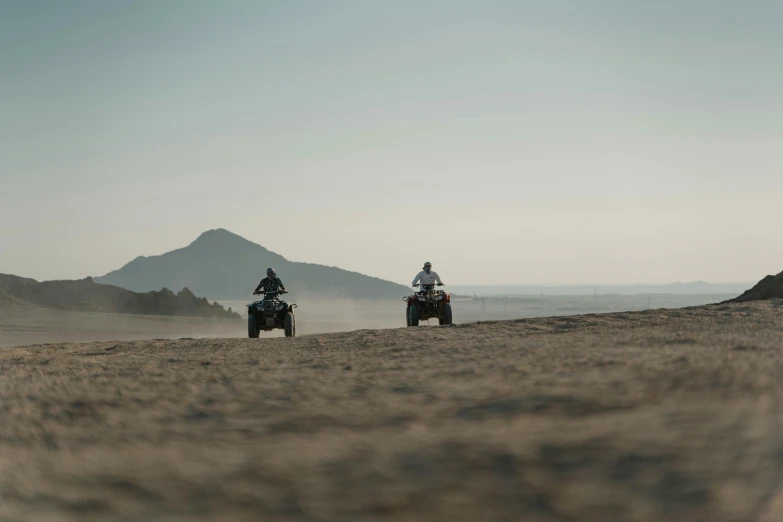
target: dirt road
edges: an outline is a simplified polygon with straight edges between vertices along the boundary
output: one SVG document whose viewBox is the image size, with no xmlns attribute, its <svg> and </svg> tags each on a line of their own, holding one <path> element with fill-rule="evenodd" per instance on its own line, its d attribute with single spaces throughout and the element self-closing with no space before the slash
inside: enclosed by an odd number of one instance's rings
<svg viewBox="0 0 783 522">
<path fill-rule="evenodd" d="M 104 342 L 0 348 L 0 521 L 216 520 L 227 521 L 519 521 L 779 521 L 783 513 L 783 300 L 690 309 L 551 318 L 414 329 L 370 330 L 295 338 Z"/>
</svg>

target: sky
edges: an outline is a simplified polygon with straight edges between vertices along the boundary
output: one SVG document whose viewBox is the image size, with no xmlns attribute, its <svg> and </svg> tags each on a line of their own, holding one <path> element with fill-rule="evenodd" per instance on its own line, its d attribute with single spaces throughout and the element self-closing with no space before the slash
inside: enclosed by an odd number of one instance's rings
<svg viewBox="0 0 783 522">
<path fill-rule="evenodd" d="M 185 246 L 205 230 L 223 227 L 295 261 L 316 262 L 407 283 L 428 259 L 448 284 L 595 284 L 752 281 L 782 270 L 783 123 L 783 2 L 706 0 L 542 0 L 256 1 L 234 0 L 0 0 L 0 271 L 44 280 L 102 275 L 141 255 L 154 255 Z"/>
</svg>

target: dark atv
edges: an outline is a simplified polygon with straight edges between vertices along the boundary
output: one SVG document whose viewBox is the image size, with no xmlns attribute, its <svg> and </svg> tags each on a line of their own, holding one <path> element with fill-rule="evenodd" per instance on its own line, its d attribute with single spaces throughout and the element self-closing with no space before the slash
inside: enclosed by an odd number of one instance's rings
<svg viewBox="0 0 783 522">
<path fill-rule="evenodd" d="M 452 324 L 452 311 L 450 303 L 450 295 L 441 290 L 435 290 L 434 285 L 424 285 L 420 291 L 411 296 L 404 297 L 403 300 L 407 300 L 406 318 L 407 326 L 418 326 L 420 321 L 433 318 L 437 318 L 440 325 L 447 325 Z"/>
<path fill-rule="evenodd" d="M 247 305 L 248 311 L 248 334 L 250 338 L 258 338 L 260 331 L 270 331 L 276 329 L 284 329 L 286 338 L 295 336 L 296 330 L 295 318 L 293 309 L 298 306 L 295 304 L 289 304 L 279 299 L 279 295 L 288 292 L 275 291 L 273 292 L 258 292 L 264 294 L 263 300 Z"/>
</svg>

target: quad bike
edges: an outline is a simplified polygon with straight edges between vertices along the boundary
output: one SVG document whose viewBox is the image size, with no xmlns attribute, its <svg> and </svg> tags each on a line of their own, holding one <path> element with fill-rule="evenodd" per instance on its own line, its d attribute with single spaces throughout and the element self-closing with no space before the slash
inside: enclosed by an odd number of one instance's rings
<svg viewBox="0 0 783 522">
<path fill-rule="evenodd" d="M 418 326 L 420 321 L 433 318 L 437 318 L 440 325 L 447 325 L 452 324 L 452 311 L 450 303 L 450 294 L 440 290 L 435 290 L 433 285 L 424 285 L 420 291 L 411 296 L 404 297 L 403 300 L 407 301 L 406 318 L 407 326 Z M 417 284 L 416 287 L 421 286 Z"/>
<path fill-rule="evenodd" d="M 270 331 L 276 329 L 284 329 L 286 338 L 295 336 L 296 330 L 295 318 L 293 309 L 298 306 L 295 304 L 289 304 L 279 299 L 279 295 L 288 292 L 282 291 L 275 291 L 273 292 L 257 292 L 264 294 L 263 299 L 255 302 L 247 306 L 248 310 L 248 336 L 251 338 L 258 338 L 260 331 Z"/>
</svg>

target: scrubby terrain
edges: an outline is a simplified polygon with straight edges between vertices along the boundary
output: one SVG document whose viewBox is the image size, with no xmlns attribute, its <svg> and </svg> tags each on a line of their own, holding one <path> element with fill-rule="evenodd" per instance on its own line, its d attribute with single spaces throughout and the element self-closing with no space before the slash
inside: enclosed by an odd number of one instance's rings
<svg viewBox="0 0 783 522">
<path fill-rule="evenodd" d="M 63 280 L 39 282 L 35 280 L 6 274 L 0 274 L 0 306 L 35 306 L 58 310 L 66 310 L 153 315 L 194 316 L 238 319 L 240 316 L 216 303 L 209 303 L 206 298 L 198 298 L 186 287 L 176 294 L 166 288 L 161 290 L 142 293 L 133 292 L 116 286 L 95 283 L 92 278 L 77 280 Z"/>
<path fill-rule="evenodd" d="M 469 324 L 435 328 L 372 330 L 284 339 L 228 339 L 54 344 L 0 349 L 0 521 L 81 520 L 369 521 L 394 520 L 655 521 L 659 520 L 772 521 L 783 520 L 783 300 L 715 306 L 696 308 Z"/>
</svg>

